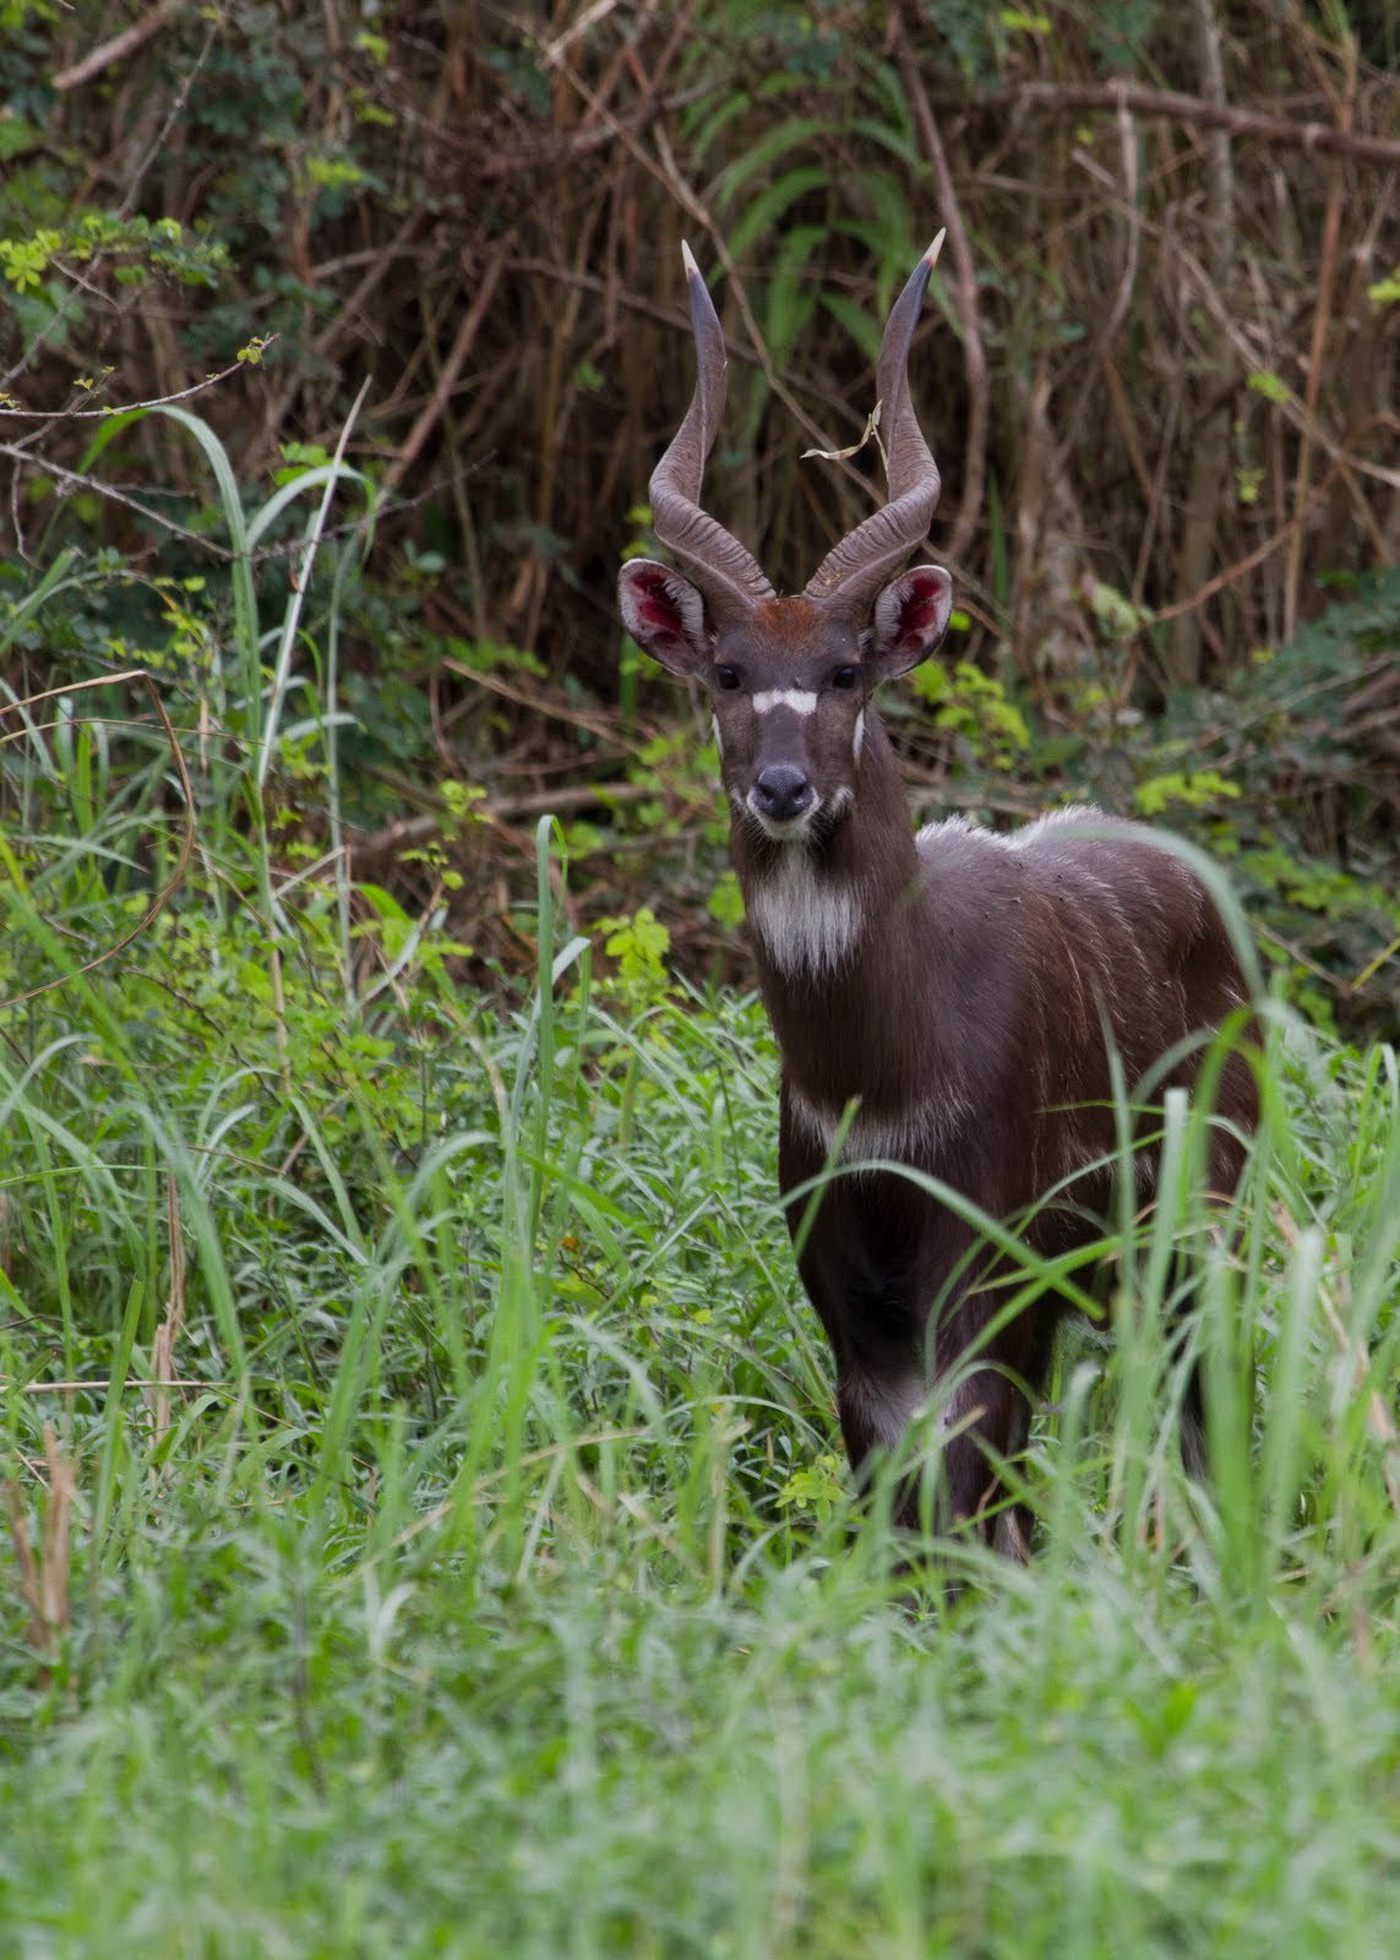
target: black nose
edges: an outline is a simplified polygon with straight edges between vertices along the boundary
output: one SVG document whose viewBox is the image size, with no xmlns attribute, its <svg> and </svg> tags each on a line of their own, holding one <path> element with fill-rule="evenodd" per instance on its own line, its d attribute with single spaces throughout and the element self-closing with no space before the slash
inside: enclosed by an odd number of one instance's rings
<svg viewBox="0 0 1400 1960">
<path fill-rule="evenodd" d="M 800 815 L 814 800 L 814 790 L 801 769 L 787 762 L 767 766 L 758 774 L 753 787 L 753 801 L 759 813 L 775 822 L 787 822 Z"/>
</svg>

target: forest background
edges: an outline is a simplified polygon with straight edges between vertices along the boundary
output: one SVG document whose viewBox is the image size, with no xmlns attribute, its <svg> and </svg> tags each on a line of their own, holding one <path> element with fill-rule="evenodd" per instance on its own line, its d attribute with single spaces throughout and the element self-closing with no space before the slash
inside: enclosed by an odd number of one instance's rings
<svg viewBox="0 0 1400 1960">
<path fill-rule="evenodd" d="M 700 6 L 573 9 L 151 7 L 120 32 L 97 11 L 9 4 L 0 158 L 9 595 L 66 548 L 84 555 L 59 628 L 48 611 L 42 685 L 168 649 L 176 629 L 158 580 L 211 574 L 227 547 L 206 456 L 169 416 L 112 425 L 106 411 L 164 396 L 198 409 L 251 494 L 338 453 L 365 474 L 375 540 L 341 616 L 344 818 L 357 872 L 424 904 L 435 871 L 403 848 L 440 844 L 461 874 L 450 916 L 482 979 L 530 963 L 531 818 L 548 808 L 566 820 L 576 924 L 650 908 L 691 973 L 743 972 L 709 756 L 693 713 L 621 643 L 613 590 L 618 558 L 645 540 L 645 481 L 691 387 L 679 240 L 710 268 L 732 351 L 731 407 L 707 495 L 780 582 L 794 588 L 881 491 L 873 444 L 836 463 L 801 457 L 857 445 L 873 402 L 873 351 L 888 302 L 934 230 L 950 232 L 913 368 L 945 484 L 931 547 L 954 571 L 961 609 L 944 655 L 895 706 L 921 814 L 956 806 L 1005 823 L 1068 794 L 1176 822 L 1230 860 L 1270 961 L 1321 1020 L 1350 1032 L 1396 1031 L 1400 776 L 1393 570 L 1398 548 L 1395 10 L 1380 0 L 1343 12 L 1273 4 L 1020 11 L 959 2 L 934 8 Z M 185 591 L 188 628 L 213 663 L 228 635 L 212 592 Z M 304 772 L 277 819 L 318 840 L 325 814 Z M 274 531 L 252 563 L 263 583 L 283 577 L 290 546 Z M 329 521 L 341 544 L 362 516 L 342 496 Z"/>
<path fill-rule="evenodd" d="M 0 1926 L 17 1952 L 1372 1953 L 1400 1885 L 1400 1313 L 1400 467 L 1400 10 L 1395 0 L 830 4 L 133 4 L 0 0 L 0 1463 L 10 1529 L 0 1564 Z M 910 371 L 945 486 L 930 545 L 958 590 L 946 647 L 885 701 L 919 820 L 958 810 L 1000 826 L 1079 798 L 1170 825 L 1225 867 L 1274 998 L 1259 1151 L 1226 1242 L 1202 1201 L 1199 1121 L 1169 1107 L 1157 1211 L 1105 1223 L 1116 1346 L 1088 1329 L 1069 1347 L 1016 1487 L 1039 1521 L 1027 1568 L 943 1546 L 963 1591 L 909 1600 L 878 1498 L 860 1527 L 836 1454 L 828 1377 L 773 1196 L 774 1054 L 751 985 L 706 716 L 623 639 L 614 604 L 618 560 L 650 546 L 645 482 L 692 388 L 680 240 L 708 271 L 730 344 L 730 399 L 706 500 L 787 589 L 883 494 L 869 418 L 880 324 L 918 253 L 948 229 Z M 1191 1355 L 1206 1365 L 1214 1483 L 1183 1477 L 1174 1426 Z M 1185 1352 L 1163 1340 L 1163 1307 L 1184 1273 L 1199 1300 Z M 1019 1302 L 1079 1281 L 1023 1255 Z"/>
</svg>

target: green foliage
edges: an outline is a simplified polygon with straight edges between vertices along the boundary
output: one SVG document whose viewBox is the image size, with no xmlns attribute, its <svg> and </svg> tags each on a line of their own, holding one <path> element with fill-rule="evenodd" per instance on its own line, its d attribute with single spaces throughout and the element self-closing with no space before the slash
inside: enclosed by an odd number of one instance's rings
<svg viewBox="0 0 1400 1960">
<path fill-rule="evenodd" d="M 578 943 L 559 948 L 548 864 L 537 887 L 542 989 L 499 1018 L 464 998 L 369 889 L 349 992 L 332 885 L 273 867 L 277 931 L 258 916 L 262 878 L 222 833 L 217 876 L 193 866 L 176 902 L 97 985 L 73 969 L 96 938 L 109 877 L 136 892 L 162 812 L 151 732 L 104 756 L 99 721 L 80 713 L 8 760 L 7 821 L 32 873 L 5 885 L 12 982 L 47 978 L 58 946 L 68 982 L 11 1019 L 0 1071 L 7 1242 L 0 1349 L 3 1468 L 17 1544 L 0 1597 L 4 1766 L 16 1793 L 0 1863 L 27 1926 L 118 1955 L 216 1937 L 231 1950 L 929 1952 L 1363 1951 L 1385 1914 L 1400 1832 L 1394 1794 L 1400 1517 L 1394 1508 L 1400 1085 L 1393 1052 L 1361 1058 L 1295 1027 L 1265 1063 L 1269 1118 L 1233 1253 L 1203 1225 L 1184 1108 L 1168 1113 L 1170 1180 L 1122 1270 L 1118 1351 L 1074 1354 L 1020 1474 L 1040 1527 L 1029 1567 L 944 1548 L 962 1596 L 928 1603 L 874 1506 L 858 1517 L 838 1454 L 825 1361 L 796 1287 L 773 1185 L 774 1055 L 752 998 L 614 1008 L 591 989 Z M 1217 1482 L 1196 1489 L 1181 1474 L 1159 1287 L 1175 1256 L 1197 1276 Z M 1236 1362 L 1254 1351 L 1261 1373 L 1252 1405 L 1234 1393 Z M 656 951 L 640 915 L 615 929 Z"/>
<path fill-rule="evenodd" d="M 1116 69 L 1194 88 L 1194 57 L 1168 9 L 927 7 L 910 18 L 976 255 L 992 413 L 987 529 L 968 546 L 965 658 L 898 691 L 895 736 L 957 802 L 1004 815 L 1078 796 L 1169 818 L 1227 863 L 1286 1000 L 1261 1069 L 1268 1118 L 1232 1235 L 1214 1233 L 1191 1167 L 1200 1123 L 1173 1108 L 1157 1209 L 1115 1230 L 1114 1349 L 1083 1333 L 1016 1475 L 1038 1526 L 1026 1569 L 939 1547 L 960 1597 L 925 1596 L 882 1520 L 887 1483 L 858 1511 L 840 1461 L 826 1355 L 800 1294 L 774 1189 L 775 1056 L 753 997 L 688 987 L 740 922 L 712 754 L 673 692 L 618 652 L 607 593 L 662 426 L 690 383 L 674 335 L 676 231 L 711 213 L 737 265 L 724 293 L 734 395 L 709 490 L 782 581 L 869 504 L 836 468 L 794 462 L 792 406 L 839 452 L 868 416 L 877 319 L 932 227 L 917 110 L 871 8 L 703 6 L 680 38 L 665 11 L 599 10 L 547 69 L 530 23 L 446 10 L 426 37 L 363 7 L 183 9 L 79 97 L 52 90 L 58 27 L 80 49 L 111 35 L 101 9 L 1 3 L 0 270 L 8 410 L 149 398 L 240 361 L 200 412 L 68 420 L 16 445 L 22 545 L 0 559 L 0 992 L 0 1405 L 10 1528 L 0 1589 L 0 1946 L 123 1952 L 1370 1953 L 1399 1869 L 1396 1443 L 1400 1084 L 1393 1046 L 1338 1043 L 1400 1028 L 1397 791 L 1386 696 L 1400 614 L 1396 576 L 1338 583 L 1371 531 L 1303 533 L 1302 585 L 1328 584 L 1329 611 L 1267 655 L 1287 551 L 1223 594 L 1218 669 L 1159 700 L 1154 607 L 1173 603 L 1184 484 L 1162 377 L 1194 371 L 1196 316 L 1170 341 L 1156 239 L 1193 251 L 1206 149 L 1143 177 L 1142 271 L 1114 360 L 1153 474 L 1151 527 L 1116 423 L 1068 416 L 1121 241 L 1102 195 L 1122 163 L 1112 117 L 1067 124 L 980 100 L 1033 63 L 1069 83 Z M 1271 271 L 1285 230 L 1309 291 L 1328 180 L 1301 151 L 1272 177 L 1238 153 L 1238 289 L 1218 296 L 1256 364 L 1216 511 L 1221 564 L 1247 557 L 1297 474 L 1298 312 Z M 1026 384 L 1043 372 L 1066 484 L 1093 516 L 1076 591 L 1096 665 L 1034 685 L 986 671 L 1016 591 Z M 1175 1419 L 1185 1357 L 1162 1338 L 1165 1289 L 1193 1281 L 1216 1476 L 1195 1487 L 1181 1473 Z M 920 345 L 934 365 L 940 455 L 967 424 L 956 311 L 940 278 Z M 664 171 L 592 168 L 576 85 L 604 79 L 608 117 L 655 140 Z M 404 513 L 364 577 L 380 464 L 436 401 Z M 1270 19 L 1271 92 L 1312 91 L 1336 27 Z M 1353 429 L 1350 359 L 1365 308 L 1336 311 L 1316 392 L 1319 425 Z M 509 266 L 462 369 L 447 375 L 464 298 L 502 250 Z M 566 788 L 570 895 L 527 825 Z M 156 676 L 189 778 L 141 690 L 78 685 L 138 665 Z M 1251 86 L 1251 21 L 1230 18 L 1231 89 Z"/>
<path fill-rule="evenodd" d="M 1087 596 L 1090 611 L 1104 640 L 1111 644 L 1126 644 L 1139 634 L 1151 618 L 1147 608 L 1136 605 L 1112 586 L 1100 580 L 1090 582 Z"/>
<path fill-rule="evenodd" d="M 843 1468 L 839 1458 L 831 1452 L 824 1452 L 813 1464 L 796 1468 L 779 1490 L 776 1501 L 779 1509 L 793 1509 L 811 1514 L 820 1524 L 827 1524 L 841 1503 L 843 1492 Z"/>
<path fill-rule="evenodd" d="M 1134 796 L 1138 811 L 1143 817 L 1151 819 L 1165 813 L 1173 804 L 1195 809 L 1217 805 L 1222 799 L 1239 798 L 1239 786 L 1231 783 L 1214 770 L 1199 771 L 1175 771 L 1153 777 L 1136 784 Z"/>
<path fill-rule="evenodd" d="M 604 918 L 598 921 L 598 930 L 605 935 L 604 950 L 609 958 L 617 962 L 617 989 L 621 998 L 635 1009 L 657 1003 L 670 991 L 670 980 L 665 963 L 670 946 L 670 934 L 649 907 L 642 907 L 629 916 Z"/>
<path fill-rule="evenodd" d="M 933 724 L 955 736 L 974 766 L 1006 771 L 1029 746 L 1030 736 L 1024 715 L 1007 694 L 1003 684 L 966 661 L 960 661 L 951 669 L 935 661 L 924 664 L 909 677 L 914 692 L 934 709 Z"/>
<path fill-rule="evenodd" d="M 66 227 L 43 227 L 24 239 L 0 238 L 0 273 L 21 292 L 38 287 L 51 265 L 86 264 L 99 257 L 115 264 L 115 276 L 121 284 L 139 283 L 152 272 L 165 274 L 187 284 L 214 286 L 228 263 L 227 247 L 220 242 L 188 237 L 179 223 L 168 217 L 156 221 L 87 209 Z"/>
<path fill-rule="evenodd" d="M 1276 374 L 1266 371 L 1257 371 L 1250 374 L 1247 379 L 1247 386 L 1273 403 L 1286 403 L 1291 399 L 1290 392 L 1287 387 Z"/>
<path fill-rule="evenodd" d="M 383 717 L 385 690 L 341 686 L 346 611 L 364 604 L 386 639 L 413 616 L 358 588 L 355 550 L 329 537 L 329 500 L 370 488 L 312 445 L 268 496 L 244 495 L 210 426 L 184 414 L 172 422 L 209 478 L 228 570 L 174 574 L 64 549 L 45 572 L 5 567 L 0 642 L 15 670 L 44 658 L 65 697 L 10 709 L 0 759 L 0 976 L 11 999 L 0 1057 L 0 1464 L 12 1528 L 0 1601 L 0 1772 L 16 1789 L 0 1872 L 38 1937 L 119 1954 L 213 1941 L 231 1951 L 916 1953 L 1361 1950 L 1385 1912 L 1400 1836 L 1394 1800 L 1399 1461 L 1389 1409 L 1400 1369 L 1400 1072 L 1388 1048 L 1361 1055 L 1281 1023 L 1262 1062 L 1266 1124 L 1231 1230 L 1221 1234 L 1197 1176 L 1203 1115 L 1169 1104 L 1156 1208 L 1103 1236 L 1118 1258 L 1111 1353 L 1082 1338 L 1013 1478 L 1038 1523 L 1034 1561 L 1023 1569 L 953 1541 L 930 1550 L 929 1584 L 886 1524 L 892 1465 L 859 1510 L 840 1460 L 826 1355 L 799 1292 L 774 1184 L 775 1055 L 755 999 L 683 990 L 658 900 L 601 918 L 601 984 L 541 823 L 519 931 L 535 951 L 535 984 L 497 1008 L 463 984 L 452 880 L 501 821 L 481 783 L 416 765 L 434 820 L 382 877 L 348 866 L 346 756 L 389 753 L 346 724 L 346 703 Z M 715 763 L 670 729 L 632 743 L 630 789 L 583 869 L 612 856 L 629 823 L 709 877 Z M 968 666 L 934 687 L 942 738 L 998 783 L 1031 732 L 1008 692 Z M 1182 1473 L 1176 1420 L 1185 1358 L 1164 1335 L 1167 1287 L 1195 1284 L 1186 1337 L 1203 1360 L 1215 1478 L 1197 1488 Z M 77 689 L 96 658 L 142 661 L 173 705 L 189 786 L 145 697 Z M 1346 672 L 1378 626 L 1358 610 L 1309 655 Z M 465 640 L 457 653 L 516 694 L 546 677 Z M 1307 863 L 1260 858 L 1251 872 L 1311 904 Z M 1211 775 L 1170 750 L 1154 775 L 1187 786 L 1186 815 Z M 573 700 L 561 725 L 583 744 L 599 712 Z M 406 690 L 405 755 L 424 752 Z"/>
<path fill-rule="evenodd" d="M 744 916 L 744 903 L 737 877 L 731 869 L 721 874 L 706 901 L 706 908 L 711 917 L 723 926 L 733 929 L 739 926 Z"/>
</svg>

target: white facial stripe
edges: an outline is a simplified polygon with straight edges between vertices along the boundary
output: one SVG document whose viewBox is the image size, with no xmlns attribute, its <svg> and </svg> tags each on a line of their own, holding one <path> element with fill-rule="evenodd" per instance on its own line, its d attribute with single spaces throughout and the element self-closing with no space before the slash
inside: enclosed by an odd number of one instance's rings
<svg viewBox="0 0 1400 1960">
<path fill-rule="evenodd" d="M 717 751 L 721 759 L 723 758 L 723 743 L 717 715 L 712 714 L 711 722 L 713 735 Z"/>
<path fill-rule="evenodd" d="M 758 692 L 752 696 L 752 705 L 757 713 L 766 714 L 778 708 L 787 708 L 804 717 L 812 715 L 817 709 L 818 696 L 815 691 L 796 689 L 777 689 Z"/>
<path fill-rule="evenodd" d="M 865 732 L 865 713 L 863 708 L 857 716 L 854 729 L 853 746 L 854 761 L 859 762 L 862 750 Z"/>
</svg>

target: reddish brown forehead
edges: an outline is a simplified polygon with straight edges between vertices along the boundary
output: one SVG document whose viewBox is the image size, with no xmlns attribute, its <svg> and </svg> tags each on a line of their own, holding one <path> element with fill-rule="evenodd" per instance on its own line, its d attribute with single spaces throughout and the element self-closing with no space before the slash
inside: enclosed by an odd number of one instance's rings
<svg viewBox="0 0 1400 1960">
<path fill-rule="evenodd" d="M 765 674 L 797 674 L 814 663 L 858 658 L 856 637 L 849 626 L 804 596 L 775 597 L 756 605 L 745 617 L 720 631 L 716 652 L 720 660 L 734 660 Z"/>
<path fill-rule="evenodd" d="M 774 597 L 761 603 L 752 614 L 752 627 L 775 647 L 782 646 L 801 651 L 811 647 L 827 623 L 819 608 L 804 596 Z"/>
</svg>

